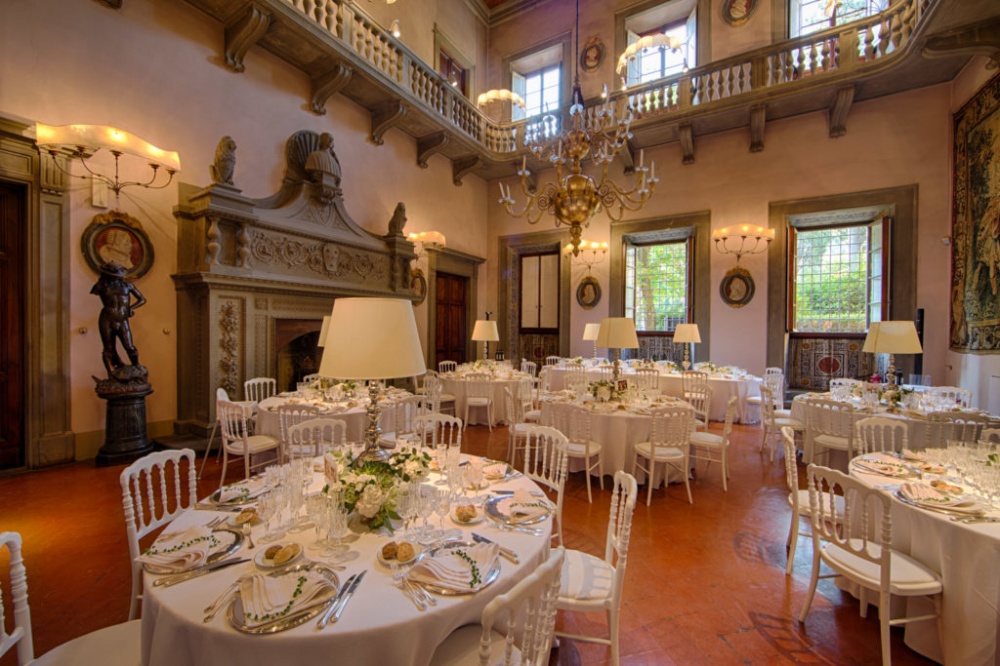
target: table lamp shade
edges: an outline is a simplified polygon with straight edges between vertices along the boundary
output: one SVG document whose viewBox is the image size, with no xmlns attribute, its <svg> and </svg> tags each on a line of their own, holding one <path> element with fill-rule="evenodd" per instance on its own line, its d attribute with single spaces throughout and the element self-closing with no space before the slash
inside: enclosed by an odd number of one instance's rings
<svg viewBox="0 0 1000 666">
<path fill-rule="evenodd" d="M 404 299 L 382 298 L 340 298 L 334 302 L 319 374 L 326 377 L 355 380 L 375 380 L 422 375 L 427 371 L 411 303 Z"/>
<path fill-rule="evenodd" d="M 596 342 L 597 346 L 610 349 L 637 349 L 639 344 L 633 319 L 624 317 L 610 317 L 602 320 Z"/>
<path fill-rule="evenodd" d="M 582 339 L 586 341 L 597 341 L 600 330 L 601 323 L 586 323 Z"/>
<path fill-rule="evenodd" d="M 873 322 L 870 326 L 862 351 L 870 353 L 911 354 L 918 354 L 923 352 L 922 347 L 913 321 L 905 320 L 893 321 Z"/>
<path fill-rule="evenodd" d="M 331 317 L 329 316 L 324 316 L 318 341 L 317 346 L 321 348 L 325 346 L 326 339 L 329 329 L 329 325 Z"/>
<path fill-rule="evenodd" d="M 492 320 L 476 320 L 472 335 L 472 340 L 477 341 L 495 342 L 500 340 L 498 331 L 497 322 Z"/>
<path fill-rule="evenodd" d="M 675 328 L 673 339 L 675 343 L 701 343 L 699 330 L 697 324 L 677 324 Z"/>
</svg>

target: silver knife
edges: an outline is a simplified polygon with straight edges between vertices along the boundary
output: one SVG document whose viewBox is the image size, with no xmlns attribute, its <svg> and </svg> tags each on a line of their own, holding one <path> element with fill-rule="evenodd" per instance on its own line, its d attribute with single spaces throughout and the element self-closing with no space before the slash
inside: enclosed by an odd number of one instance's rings
<svg viewBox="0 0 1000 666">
<path fill-rule="evenodd" d="M 328 608 L 324 611 L 316 625 L 316 629 L 322 629 L 328 624 L 331 617 L 343 599 L 347 591 L 353 584 L 358 575 L 356 574 L 349 576 L 340 590 L 331 602 Z"/>
<path fill-rule="evenodd" d="M 366 574 L 368 570 L 364 570 L 356 577 L 342 599 L 334 613 L 330 621 L 334 623 L 338 621 L 345 607 L 352 597 L 355 591 Z"/>
<path fill-rule="evenodd" d="M 519 558 L 516 552 L 506 547 L 499 546 L 499 553 L 514 564 L 519 564 Z M 495 542 L 481 535 L 474 533 L 472 533 L 473 540 L 479 543 L 495 543 Z"/>
<path fill-rule="evenodd" d="M 204 565 L 181 573 L 166 576 L 153 581 L 152 585 L 155 587 L 168 587 L 195 578 L 199 577 L 215 570 L 250 561 L 249 558 L 234 558 L 213 563 L 208 565 Z"/>
</svg>

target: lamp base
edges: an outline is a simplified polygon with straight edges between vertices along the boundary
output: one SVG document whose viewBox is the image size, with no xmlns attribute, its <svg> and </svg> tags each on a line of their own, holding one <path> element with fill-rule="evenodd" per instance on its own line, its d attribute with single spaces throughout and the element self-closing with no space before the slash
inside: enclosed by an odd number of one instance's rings
<svg viewBox="0 0 1000 666">
<path fill-rule="evenodd" d="M 389 451 L 381 448 L 380 444 L 381 428 L 379 423 L 380 419 L 381 407 L 378 402 L 381 385 L 379 381 L 373 380 L 368 384 L 369 398 L 369 403 L 367 411 L 368 421 L 368 426 L 364 434 L 365 449 L 353 462 L 354 467 L 360 467 L 368 462 L 375 461 L 385 462 L 391 455 Z"/>
</svg>

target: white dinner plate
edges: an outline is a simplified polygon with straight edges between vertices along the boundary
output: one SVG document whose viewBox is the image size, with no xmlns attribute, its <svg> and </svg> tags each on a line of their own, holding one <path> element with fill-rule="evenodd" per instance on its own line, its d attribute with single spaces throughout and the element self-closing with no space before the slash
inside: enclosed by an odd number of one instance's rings
<svg viewBox="0 0 1000 666">
<path fill-rule="evenodd" d="M 388 560 L 383 557 L 381 546 L 377 550 L 377 561 L 384 566 L 389 567 L 394 564 L 409 564 L 416 561 L 424 550 L 422 546 L 416 542 L 412 541 L 406 541 L 414 548 L 414 556 L 409 559 L 401 561 L 397 559 Z"/>
<path fill-rule="evenodd" d="M 485 513 L 480 507 L 473 507 L 475 510 L 475 515 L 470 521 L 463 521 L 458 518 L 456 514 L 457 507 L 451 511 L 450 515 L 451 521 L 458 525 L 463 526 L 475 525 L 482 522 L 485 518 Z"/>
<path fill-rule="evenodd" d="M 291 565 L 297 562 L 303 557 L 304 549 L 300 547 L 299 552 L 291 559 L 281 564 L 277 564 L 271 559 L 266 557 L 265 554 L 267 549 L 261 550 L 254 556 L 254 562 L 260 569 L 274 569 Z"/>
</svg>

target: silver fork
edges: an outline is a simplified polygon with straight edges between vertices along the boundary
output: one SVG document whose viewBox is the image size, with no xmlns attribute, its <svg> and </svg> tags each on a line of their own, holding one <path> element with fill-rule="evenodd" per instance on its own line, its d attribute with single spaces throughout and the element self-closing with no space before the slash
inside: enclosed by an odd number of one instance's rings
<svg viewBox="0 0 1000 666">
<path fill-rule="evenodd" d="M 405 571 L 402 566 L 396 563 L 390 563 L 394 585 L 402 591 L 414 604 L 420 612 L 427 610 L 427 604 L 420 598 L 416 594 L 413 588 L 405 578 Z"/>
<path fill-rule="evenodd" d="M 251 533 L 251 527 L 250 523 L 245 523 L 243 526 L 243 535 L 247 540 L 249 549 L 254 549 L 255 545 Z"/>
<path fill-rule="evenodd" d="M 494 524 L 502 531 L 516 531 L 525 533 L 536 536 L 542 536 L 544 532 L 540 529 L 527 526 L 513 525 L 501 522 L 498 522 Z"/>
</svg>

